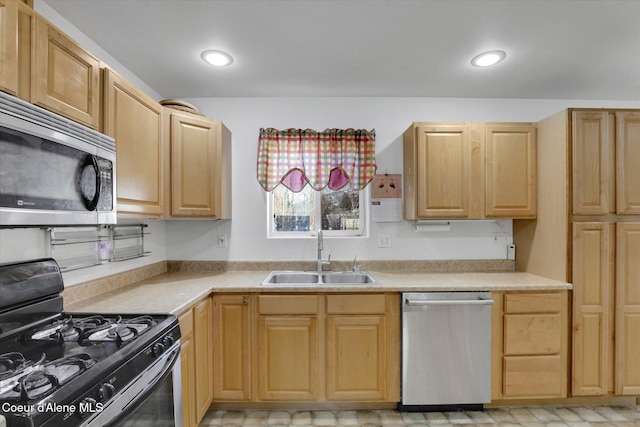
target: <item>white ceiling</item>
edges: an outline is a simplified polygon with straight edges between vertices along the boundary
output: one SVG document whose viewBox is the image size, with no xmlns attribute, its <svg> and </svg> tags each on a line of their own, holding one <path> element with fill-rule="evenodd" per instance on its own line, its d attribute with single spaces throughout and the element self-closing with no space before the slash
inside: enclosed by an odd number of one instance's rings
<svg viewBox="0 0 640 427">
<path fill-rule="evenodd" d="M 51 7 L 164 97 L 171 98 L 220 97 L 356 97 L 377 96 L 640 100 L 640 0 L 43 0 Z M 476 53 L 499 48 L 507 52 L 507 60 L 491 69 L 476 69 L 468 62 Z M 229 67 L 218 69 L 203 63 L 199 54 L 205 49 L 222 49 L 232 54 L 236 61 Z"/>
</svg>

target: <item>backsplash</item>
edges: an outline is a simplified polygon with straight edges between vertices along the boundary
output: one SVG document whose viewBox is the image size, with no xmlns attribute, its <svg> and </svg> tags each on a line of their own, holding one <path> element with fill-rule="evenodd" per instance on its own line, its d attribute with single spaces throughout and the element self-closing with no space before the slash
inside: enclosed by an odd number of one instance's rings
<svg viewBox="0 0 640 427">
<path fill-rule="evenodd" d="M 373 260 L 358 261 L 363 271 L 380 271 L 397 273 L 406 272 L 410 273 L 421 272 L 467 272 L 490 271 L 514 271 L 516 262 L 512 260 L 494 259 L 492 260 Z M 180 271 L 201 272 L 248 271 L 299 270 L 316 270 L 316 263 L 312 261 L 168 261 L 168 272 Z M 331 261 L 330 266 L 324 268 L 328 271 L 340 271 L 351 270 L 354 261 Z"/>
</svg>

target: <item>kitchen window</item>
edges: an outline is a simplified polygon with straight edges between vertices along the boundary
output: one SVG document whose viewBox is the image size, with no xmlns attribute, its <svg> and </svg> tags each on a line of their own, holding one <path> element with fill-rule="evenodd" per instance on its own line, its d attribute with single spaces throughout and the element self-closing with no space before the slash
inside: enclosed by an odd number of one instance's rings
<svg viewBox="0 0 640 427">
<path fill-rule="evenodd" d="M 301 237 L 314 236 L 320 228 L 329 237 L 365 236 L 368 229 L 366 211 L 368 194 L 365 189 L 376 173 L 375 150 L 375 131 L 348 129 L 327 129 L 321 132 L 291 128 L 284 130 L 262 128 L 258 140 L 257 179 L 262 188 L 268 192 L 268 237 Z"/>
<path fill-rule="evenodd" d="M 348 185 L 336 191 L 327 188 L 317 191 L 307 185 L 299 192 L 293 192 L 281 184 L 268 194 L 268 237 L 277 238 L 307 237 L 315 236 L 318 229 L 322 229 L 326 237 L 357 237 L 366 236 L 368 228 L 366 209 L 369 193 L 365 190 L 352 190 Z"/>
</svg>

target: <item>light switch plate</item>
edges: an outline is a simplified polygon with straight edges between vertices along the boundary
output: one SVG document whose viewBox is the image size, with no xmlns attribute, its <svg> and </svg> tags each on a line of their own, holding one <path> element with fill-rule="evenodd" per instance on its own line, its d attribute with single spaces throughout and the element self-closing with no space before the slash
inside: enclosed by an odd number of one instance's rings
<svg viewBox="0 0 640 427">
<path fill-rule="evenodd" d="M 391 240 L 391 236 L 389 235 L 379 235 L 378 240 L 378 247 L 381 248 L 391 248 L 392 245 Z"/>
</svg>

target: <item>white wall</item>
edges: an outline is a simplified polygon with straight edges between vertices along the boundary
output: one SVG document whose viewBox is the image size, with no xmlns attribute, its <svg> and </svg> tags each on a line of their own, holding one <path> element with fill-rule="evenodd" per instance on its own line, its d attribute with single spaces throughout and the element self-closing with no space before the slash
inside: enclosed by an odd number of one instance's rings
<svg viewBox="0 0 640 427">
<path fill-rule="evenodd" d="M 266 238 L 266 194 L 258 184 L 255 176 L 258 133 L 261 127 L 326 129 L 330 127 L 375 129 L 378 172 L 402 173 L 402 133 L 415 121 L 538 121 L 567 107 L 640 107 L 640 102 L 542 100 L 432 98 L 192 98 L 187 100 L 198 107 L 203 114 L 223 121 L 232 132 L 233 192 L 233 220 L 220 222 L 172 221 L 167 223 L 167 256 L 171 259 L 216 260 L 255 260 L 314 259 L 316 255 L 315 240 L 278 240 Z M 506 245 L 512 241 L 511 221 L 500 222 L 501 229 L 493 222 L 472 222 L 454 223 L 450 232 L 415 233 L 408 223 L 372 223 L 369 239 L 326 239 L 325 254 L 330 253 L 334 259 L 351 259 L 355 255 L 363 259 L 506 259 Z M 391 236 L 392 248 L 377 248 L 378 236 L 382 234 Z M 228 249 L 219 249 L 216 244 L 219 233 L 228 235 Z"/>
</svg>

